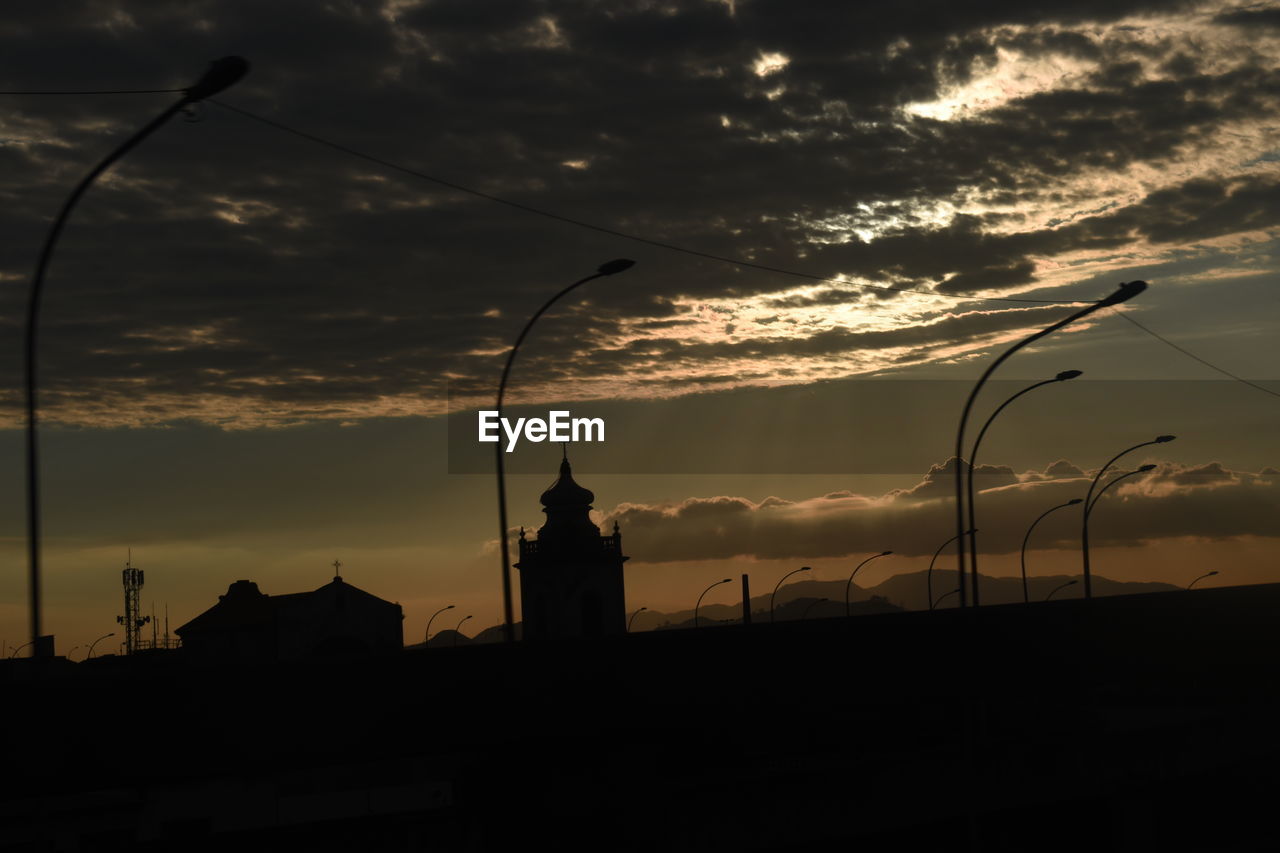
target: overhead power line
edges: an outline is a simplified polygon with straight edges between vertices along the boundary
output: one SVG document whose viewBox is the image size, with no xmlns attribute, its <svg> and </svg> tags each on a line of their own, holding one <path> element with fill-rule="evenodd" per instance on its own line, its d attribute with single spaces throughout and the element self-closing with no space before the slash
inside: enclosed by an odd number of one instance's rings
<svg viewBox="0 0 1280 853">
<path fill-rule="evenodd" d="M 1210 368 L 1233 380 L 1273 396 L 1280 397 L 1280 393 L 1257 384 L 1241 377 L 1198 356 L 1156 332 L 1134 319 L 1126 312 L 1111 310 L 1122 317 L 1139 329 L 1181 353 L 1205 366 Z"/>
<path fill-rule="evenodd" d="M 211 103 L 278 130 L 363 160 L 470 195 L 528 213 L 611 236 L 691 256 L 742 267 L 819 282 L 844 285 L 871 290 L 911 293 L 964 301 L 987 301 L 1057 305 L 1081 305 L 1086 301 L 1047 300 L 1017 297 L 969 296 L 922 290 L 860 283 L 838 278 L 762 264 L 748 260 L 715 254 L 606 227 L 501 197 L 431 175 L 296 128 L 215 99 L 207 99 Z M 1191 359 L 1235 381 L 1272 396 L 1280 397 L 1280 393 L 1264 387 L 1216 365 L 1168 339 L 1136 320 L 1127 312 L 1111 310 L 1143 332 Z M 0 95 L 97 95 L 179 93 L 185 89 L 135 90 L 0 91 Z"/>
<path fill-rule="evenodd" d="M 539 216 L 608 235 L 667 250 L 731 265 L 815 281 L 846 285 L 872 290 L 912 293 L 961 301 L 991 301 L 1061 305 L 1087 305 L 1085 300 L 1066 301 L 1015 297 L 969 296 L 924 290 L 867 284 L 769 265 L 703 251 L 599 225 L 498 196 L 422 172 L 290 126 L 215 99 L 208 99 L 211 103 L 281 131 L 366 161 L 483 199 Z"/>
<path fill-rule="evenodd" d="M 874 290 L 912 293 L 968 301 L 990 301 L 1066 305 L 1080 305 L 1086 302 L 986 296 L 964 296 L 930 291 L 865 284 L 718 255 L 605 227 L 497 196 L 428 174 L 350 147 L 214 99 L 209 100 L 216 105 L 286 133 L 381 166 L 480 198 L 529 213 L 605 234 L 656 247 L 723 263 L 816 281 L 847 285 Z M 1273 396 L 1279 394 L 1217 366 L 1167 339 L 1135 320 L 1127 313 L 1111 309 L 1142 331 L 1186 356 L 1236 381 Z"/>
<path fill-rule="evenodd" d="M 0 91 L 0 95 L 104 95 L 137 94 L 179 93 L 187 90 L 184 89 L 150 89 L 146 90 L 90 90 L 56 91 L 45 90 L 37 91 Z"/>
</svg>

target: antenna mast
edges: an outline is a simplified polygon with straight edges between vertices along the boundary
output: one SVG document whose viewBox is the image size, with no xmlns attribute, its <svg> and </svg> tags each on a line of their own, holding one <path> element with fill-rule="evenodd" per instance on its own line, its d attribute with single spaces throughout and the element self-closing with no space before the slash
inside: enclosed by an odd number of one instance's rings
<svg viewBox="0 0 1280 853">
<path fill-rule="evenodd" d="M 117 622 L 124 627 L 125 654 L 132 655 L 139 647 L 139 628 L 151 621 L 150 617 L 141 617 L 140 612 L 140 594 L 144 581 L 144 571 L 131 566 L 131 548 L 121 577 L 123 578 L 125 614 L 117 617 Z"/>
</svg>

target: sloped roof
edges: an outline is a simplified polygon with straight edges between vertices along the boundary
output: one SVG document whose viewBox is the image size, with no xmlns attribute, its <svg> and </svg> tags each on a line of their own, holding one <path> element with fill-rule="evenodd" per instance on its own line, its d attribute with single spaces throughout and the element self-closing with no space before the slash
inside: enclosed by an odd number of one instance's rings
<svg viewBox="0 0 1280 853">
<path fill-rule="evenodd" d="M 283 611 L 320 605 L 328 601 L 362 601 L 366 606 L 373 604 L 399 609 L 396 605 L 349 584 L 336 576 L 331 582 L 313 591 L 278 595 L 264 595 L 253 581 L 240 580 L 231 584 L 226 594 L 219 597 L 218 603 L 174 631 L 181 637 L 185 632 L 220 631 L 233 631 L 267 627 L 275 623 L 279 614 Z"/>
</svg>

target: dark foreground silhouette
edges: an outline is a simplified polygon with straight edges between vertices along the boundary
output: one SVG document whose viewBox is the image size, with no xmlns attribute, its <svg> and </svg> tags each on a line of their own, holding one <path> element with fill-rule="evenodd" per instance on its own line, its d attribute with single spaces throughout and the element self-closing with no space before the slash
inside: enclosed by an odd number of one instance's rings
<svg viewBox="0 0 1280 853">
<path fill-rule="evenodd" d="M 1273 650 L 1280 584 L 927 612 L 892 613 L 520 644 L 460 646 L 320 662 L 209 665 L 162 653 L 71 664 L 58 660 L 6 662 L 1 671 L 7 703 L 0 850 L 516 850 L 668 850 L 1135 849 L 1158 844 L 1216 850 L 1270 849 L 1280 840 L 1270 809 L 1280 751 L 1280 682 Z"/>
</svg>

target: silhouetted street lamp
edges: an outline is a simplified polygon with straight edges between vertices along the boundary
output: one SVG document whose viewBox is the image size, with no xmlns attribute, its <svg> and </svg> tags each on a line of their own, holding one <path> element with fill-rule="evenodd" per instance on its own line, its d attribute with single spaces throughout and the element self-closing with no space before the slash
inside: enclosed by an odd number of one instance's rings
<svg viewBox="0 0 1280 853">
<path fill-rule="evenodd" d="M 880 553 L 864 559 L 854 570 L 847 581 L 845 595 L 845 614 L 847 618 L 850 614 L 850 603 L 849 598 L 851 585 L 855 576 L 861 568 L 869 562 L 880 557 L 891 555 L 892 551 L 887 550 Z"/>
<path fill-rule="evenodd" d="M 803 612 L 800 618 L 802 620 L 806 619 L 814 606 L 829 601 L 829 598 L 820 598 L 810 603 Z"/>
<path fill-rule="evenodd" d="M 1029 527 L 1022 543 L 1020 556 L 1022 580 L 1024 595 L 1024 603 L 1028 603 L 1029 599 L 1026 566 L 1025 562 L 1027 546 L 1032 532 L 1041 520 L 1054 511 L 1065 507 L 1082 503 L 1082 499 L 1077 498 L 1051 508 L 1040 515 Z"/>
<path fill-rule="evenodd" d="M 1091 514 L 1101 497 L 1111 488 L 1126 478 L 1151 471 L 1157 467 L 1153 464 L 1146 464 L 1134 470 L 1123 473 L 1109 482 L 1090 500 L 1086 499 L 1082 532 L 1082 541 L 1085 549 L 1085 568 L 1086 572 L 1084 576 L 1086 599 L 1091 597 L 1090 575 L 1088 573 L 1088 559 L 1087 555 L 1088 539 L 1088 525 Z"/>
<path fill-rule="evenodd" d="M 71 660 L 71 656 L 74 651 L 80 647 L 79 645 L 75 645 L 66 653 L 65 657 L 69 660 Z"/>
<path fill-rule="evenodd" d="M 499 440 L 495 444 L 495 448 L 500 524 L 500 549 L 501 553 L 504 615 L 504 641 L 508 643 L 514 642 L 514 629 L 509 546 L 508 540 L 504 456 L 503 442 Z M 541 306 L 525 325 L 516 340 L 509 354 L 501 376 L 495 407 L 499 424 L 502 418 L 502 408 L 506 385 L 515 358 L 520 346 L 536 321 L 559 299 L 586 282 L 625 271 L 634 265 L 634 261 L 627 259 L 616 259 L 600 265 L 595 273 L 574 282 L 557 293 Z"/>
<path fill-rule="evenodd" d="M 424 648 L 428 647 L 430 632 L 430 628 L 432 623 L 436 617 L 447 610 L 454 609 L 455 605 L 451 604 L 435 612 L 430 618 L 427 624 L 426 630 L 424 634 Z"/>
<path fill-rule="evenodd" d="M 1189 590 L 1198 582 L 1208 577 L 1214 576 L 1220 573 L 1216 570 L 1214 570 L 1193 580 L 1185 589 Z"/>
<path fill-rule="evenodd" d="M 1046 596 L 1045 601 L 1048 601 L 1055 594 L 1062 589 L 1078 583 L 1079 581 L 1073 579 L 1062 584 L 1054 589 Z"/>
<path fill-rule="evenodd" d="M 1085 499 L 1085 509 L 1082 522 L 1082 548 L 1084 597 L 1088 600 L 1092 596 L 1088 533 L 1088 516 L 1093 503 L 1090 499 L 1094 489 L 1106 470 L 1120 458 L 1136 449 L 1147 446 L 1175 440 L 1176 436 L 1170 435 L 1161 435 L 1150 441 L 1139 443 L 1120 452 L 1099 469 L 1091 483 Z"/>
<path fill-rule="evenodd" d="M 811 567 L 806 566 L 786 574 L 776 585 L 771 595 L 770 608 L 770 617 L 771 625 L 774 621 L 774 613 L 776 592 L 787 578 L 797 573 L 811 570 Z"/>
<path fill-rule="evenodd" d="M 16 658 L 17 653 L 29 646 L 33 645 L 33 641 L 29 641 L 21 646 L 17 647 L 10 656 L 10 660 Z"/>
<path fill-rule="evenodd" d="M 244 76 L 249 64 L 240 57 L 231 56 L 214 61 L 204 75 L 175 102 L 121 144 L 91 170 L 75 187 L 63 204 L 52 224 L 44 242 L 30 288 L 24 340 L 24 380 L 26 415 L 26 469 L 29 572 L 29 596 L 31 643 L 35 643 L 41 635 L 41 584 L 39 492 L 37 362 L 39 319 L 45 275 L 58 239 L 73 208 L 97 177 L 181 110 L 191 104 L 208 98 L 228 88 Z"/>
<path fill-rule="evenodd" d="M 930 610 L 934 610 L 942 601 L 949 597 L 963 592 L 963 588 L 958 588 L 945 593 L 935 601 L 931 603 Z"/>
<path fill-rule="evenodd" d="M 467 621 L 472 618 L 472 615 L 468 615 L 461 620 L 460 621 L 455 629 L 455 635 L 453 639 L 453 647 L 456 648 L 458 638 L 460 634 L 460 629 L 463 623 Z"/>
<path fill-rule="evenodd" d="M 629 633 L 631 630 L 632 624 L 637 615 L 641 612 L 647 610 L 647 607 L 640 607 L 639 609 L 633 612 L 627 623 L 627 632 Z"/>
<path fill-rule="evenodd" d="M 695 606 L 695 623 L 694 627 L 697 628 L 699 623 L 698 620 L 698 613 L 701 601 L 707 592 L 719 585 L 732 582 L 732 578 L 727 578 L 714 583 L 705 589 L 699 597 Z"/>
<path fill-rule="evenodd" d="M 964 532 L 958 536 L 954 536 L 940 545 L 931 559 L 927 573 L 927 601 L 930 610 L 934 610 L 934 601 L 932 595 L 932 575 L 935 563 L 942 550 L 962 536 L 975 533 L 975 530 L 969 530 Z M 963 584 L 962 577 L 960 581 L 961 587 Z"/>
<path fill-rule="evenodd" d="M 976 515 L 974 481 L 974 475 L 977 464 L 977 454 L 983 438 L 995 419 L 1005 407 L 1026 393 L 1046 385 L 1071 380 L 1083 374 L 1080 370 L 1067 370 L 1059 373 L 1053 378 L 1033 384 L 1017 392 L 1006 400 L 992 413 L 983 426 L 974 442 L 969 458 L 967 481 L 968 525 L 970 530 L 976 529 Z M 979 581 L 978 554 L 976 543 L 976 534 L 969 536 L 970 558 L 970 566 L 972 573 L 974 605 L 978 604 L 978 585 Z"/>
<path fill-rule="evenodd" d="M 89 660 L 92 656 L 94 648 L 101 640 L 114 636 L 114 632 L 111 632 L 98 638 L 91 644 L 84 660 Z"/>
<path fill-rule="evenodd" d="M 964 534 L 965 522 L 963 476 L 961 469 L 964 450 L 964 433 L 968 417 L 978 393 L 987 380 L 1002 363 L 1020 349 L 1102 308 L 1122 303 L 1144 291 L 1148 285 L 1142 281 L 1135 281 L 1121 284 L 1113 294 L 1080 310 L 1058 322 L 1020 341 L 1000 355 L 985 371 L 974 386 L 963 408 L 957 431 L 955 447 L 955 480 L 957 556 L 960 585 L 960 606 L 965 607 L 964 576 L 965 572 L 964 543 L 959 541 Z M 974 605 L 978 606 L 976 577 L 974 583 Z"/>
</svg>

